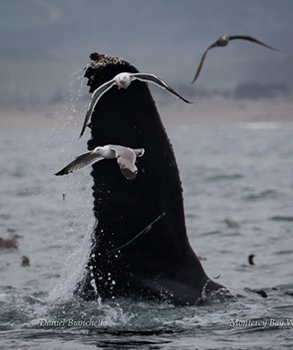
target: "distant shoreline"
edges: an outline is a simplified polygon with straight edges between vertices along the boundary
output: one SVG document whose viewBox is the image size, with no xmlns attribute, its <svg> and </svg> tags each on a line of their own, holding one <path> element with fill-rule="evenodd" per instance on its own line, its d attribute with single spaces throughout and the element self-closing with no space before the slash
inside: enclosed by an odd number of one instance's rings
<svg viewBox="0 0 293 350">
<path fill-rule="evenodd" d="M 163 122 L 166 126 L 177 125 L 216 125 L 242 123 L 293 123 L 293 98 L 284 98 L 253 100 L 234 100 L 221 97 L 213 97 L 196 99 L 192 105 L 186 104 L 179 100 L 166 103 L 157 102 L 157 106 Z M 26 105 L 22 107 L 13 107 L 0 106 L 0 130 L 33 129 L 79 129 L 82 125 L 87 107 L 87 103 L 83 101 L 74 104 L 64 103 L 41 106 L 34 106 Z"/>
</svg>

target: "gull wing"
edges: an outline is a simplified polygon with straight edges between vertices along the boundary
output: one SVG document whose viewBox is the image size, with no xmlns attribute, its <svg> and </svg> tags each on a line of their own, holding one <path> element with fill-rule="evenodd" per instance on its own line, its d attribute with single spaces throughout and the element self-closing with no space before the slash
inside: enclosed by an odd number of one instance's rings
<svg viewBox="0 0 293 350">
<path fill-rule="evenodd" d="M 277 51 L 279 51 L 279 50 L 272 47 L 254 38 L 250 36 L 240 35 L 236 35 L 234 36 L 229 36 L 229 40 L 233 40 L 238 39 L 245 40 L 256 43 L 260 45 L 264 46 L 270 49 Z"/>
<path fill-rule="evenodd" d="M 135 164 L 136 158 L 136 156 L 133 150 L 129 148 L 121 146 L 120 146 L 113 145 L 109 148 L 115 152 L 118 164 L 122 173 L 128 180 L 132 180 L 136 177 L 138 170 Z"/>
<path fill-rule="evenodd" d="M 89 103 L 85 118 L 83 126 L 81 131 L 80 138 L 81 138 L 85 130 L 91 116 L 93 110 L 98 101 L 104 93 L 108 91 L 115 83 L 114 79 L 111 80 L 103 84 L 93 92 L 92 96 Z"/>
<path fill-rule="evenodd" d="M 144 73 L 133 73 L 131 74 L 132 80 L 136 80 L 137 79 L 144 82 L 152 82 L 165 89 L 175 96 L 187 103 L 192 103 L 184 98 L 176 92 L 162 80 L 156 76 L 152 74 Z"/>
<path fill-rule="evenodd" d="M 217 42 L 214 43 L 207 48 L 202 57 L 198 68 L 194 78 L 191 84 L 193 84 L 195 82 L 199 75 L 201 71 L 205 58 L 207 54 L 210 49 L 215 47 Z"/>
<path fill-rule="evenodd" d="M 79 156 L 65 167 L 61 170 L 59 172 L 55 173 L 56 176 L 65 175 L 77 170 L 81 169 L 91 164 L 95 163 L 104 159 L 105 158 L 101 156 L 96 154 L 92 154 L 90 151 L 86 153 Z"/>
</svg>

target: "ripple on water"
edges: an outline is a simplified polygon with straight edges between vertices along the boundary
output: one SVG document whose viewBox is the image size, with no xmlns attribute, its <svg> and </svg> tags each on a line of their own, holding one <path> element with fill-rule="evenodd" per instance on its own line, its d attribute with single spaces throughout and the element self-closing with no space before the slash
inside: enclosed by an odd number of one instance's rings
<svg viewBox="0 0 293 350">
<path fill-rule="evenodd" d="M 270 218 L 270 220 L 275 221 L 287 221 L 291 222 L 292 221 L 293 223 L 293 216 L 288 216 L 276 215 L 278 216 L 274 216 Z"/>
<path fill-rule="evenodd" d="M 227 181 L 240 179 L 244 178 L 244 175 L 242 174 L 220 174 L 216 175 L 205 178 L 205 181 L 209 182 L 222 181 L 227 180 Z"/>
<path fill-rule="evenodd" d="M 1 141 L 3 147 L 11 138 L 15 147 L 2 153 L 3 162 L 8 168 L 1 172 L 1 200 L 1 227 L 5 230 L 10 227 L 16 228 L 17 232 L 24 236 L 17 252 L 1 252 L 0 317 L 0 349 L 10 348 L 47 350 L 56 349 L 94 349 L 98 348 L 121 349 L 231 349 L 289 349 L 292 344 L 292 328 L 267 327 L 263 329 L 243 324 L 233 325 L 232 320 L 248 321 L 279 320 L 292 316 L 292 284 L 276 285 L 290 280 L 292 263 L 291 234 L 292 215 L 288 209 L 292 207 L 292 163 L 281 155 L 292 155 L 293 143 L 292 130 L 248 129 L 230 126 L 215 128 L 188 127 L 184 132 L 175 127 L 170 134 L 173 142 L 182 177 L 190 240 L 196 252 L 205 257 L 204 266 L 210 276 L 220 275 L 222 280 L 241 290 L 245 297 L 223 303 L 219 302 L 195 307 L 180 307 L 143 301 L 137 302 L 122 299 L 101 304 L 81 301 L 72 297 L 72 291 L 84 267 L 88 252 L 88 240 L 84 244 L 83 237 L 89 238 L 92 203 L 89 174 L 82 173 L 58 180 L 51 174 L 56 170 L 56 160 L 61 165 L 85 150 L 86 144 L 71 142 L 77 137 L 76 132 L 63 131 L 57 135 L 48 132 L 28 133 L 27 138 L 22 132 L 6 133 Z M 25 168 L 18 158 L 13 158 L 15 148 L 20 147 L 18 140 L 29 150 Z M 258 263 L 253 267 L 248 265 L 247 256 L 252 252 L 266 259 L 267 263 Z M 265 299 L 255 294 L 246 296 L 245 287 L 264 289 L 267 294 Z M 79 251 L 71 256 L 66 279 L 61 272 L 66 259 L 77 246 Z M 63 326 L 33 324 L 35 320 L 66 321 Z M 19 265 L 20 257 L 27 254 L 31 258 L 31 267 L 24 269 Z M 224 222 L 225 218 L 233 218 L 242 224 L 238 229 L 228 227 Z M 55 297 L 50 299 L 48 294 L 58 283 L 62 287 L 53 289 Z M 37 157 L 36 149 L 44 151 L 45 157 Z M 105 323 L 93 325 L 86 323 L 91 320 Z M 69 320 L 77 321 L 74 327 L 69 325 Z M 61 199 L 65 191 L 67 200 Z M 187 148 L 192 150 L 191 154 L 186 153 Z M 214 153 L 216 146 L 220 151 Z"/>
<path fill-rule="evenodd" d="M 250 194 L 244 197 L 244 200 L 249 201 L 255 201 L 259 200 L 268 199 L 272 198 L 273 199 L 277 197 L 278 196 L 278 192 L 276 190 L 268 189 L 269 190 L 262 191 L 258 193 L 256 193 Z"/>
</svg>

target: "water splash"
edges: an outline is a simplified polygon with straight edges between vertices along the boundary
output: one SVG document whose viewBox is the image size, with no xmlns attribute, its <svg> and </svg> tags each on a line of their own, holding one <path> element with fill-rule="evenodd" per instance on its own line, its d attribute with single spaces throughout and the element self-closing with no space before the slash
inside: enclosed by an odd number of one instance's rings
<svg viewBox="0 0 293 350">
<path fill-rule="evenodd" d="M 94 225 L 91 223 L 88 228 L 87 232 L 84 237 L 82 242 L 78 249 L 73 252 L 68 258 L 63 269 L 60 280 L 58 283 L 50 293 L 48 297 L 48 302 L 62 303 L 66 302 L 72 299 L 74 295 L 73 294 L 79 281 L 81 281 L 84 276 L 91 249 L 92 241 L 92 234 Z"/>
</svg>

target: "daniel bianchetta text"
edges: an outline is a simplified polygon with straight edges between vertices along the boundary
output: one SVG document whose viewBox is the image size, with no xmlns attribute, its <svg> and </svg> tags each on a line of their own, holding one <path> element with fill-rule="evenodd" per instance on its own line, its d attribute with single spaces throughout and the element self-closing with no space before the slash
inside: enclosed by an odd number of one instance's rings
<svg viewBox="0 0 293 350">
<path fill-rule="evenodd" d="M 32 326 L 47 327 L 97 327 L 95 328 L 103 327 L 107 327 L 108 324 L 107 321 L 102 319 L 96 320 L 91 319 L 87 320 L 64 319 L 54 320 L 42 318 L 40 319 L 36 319 L 31 321 L 30 323 Z"/>
<path fill-rule="evenodd" d="M 290 318 L 286 319 L 276 319 L 270 318 L 272 319 L 258 319 L 260 320 L 254 319 L 249 319 L 245 320 L 237 319 L 231 319 L 229 323 L 229 326 L 236 327 L 258 327 L 262 328 L 271 327 L 276 327 L 280 328 L 287 327 L 293 327 L 293 317 L 291 320 Z"/>
</svg>

